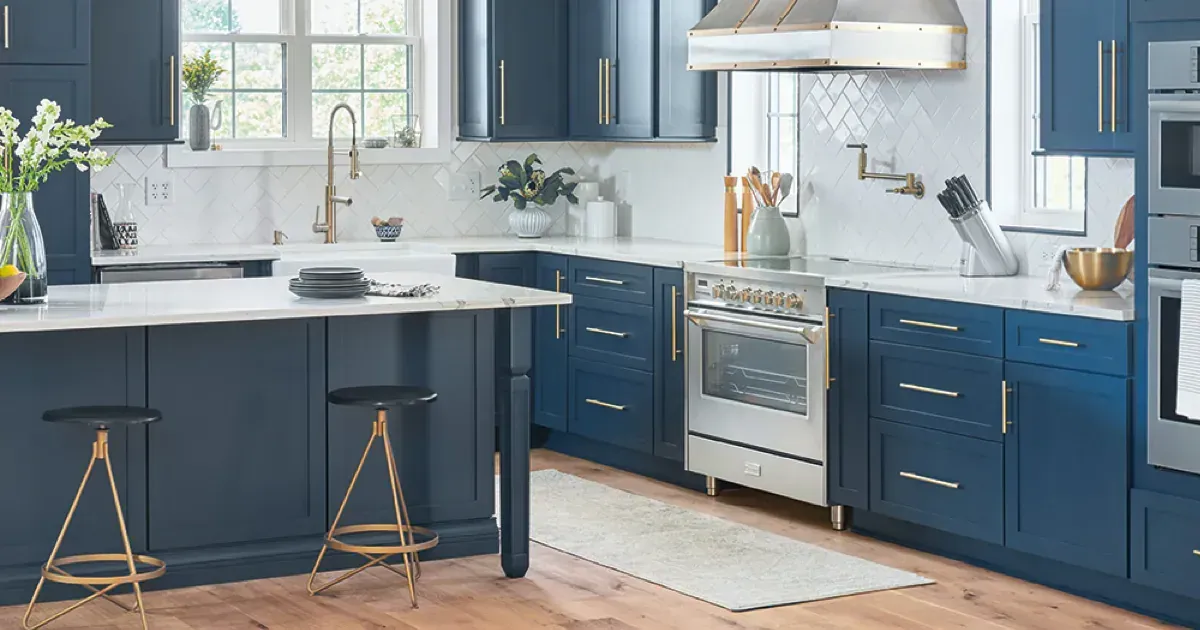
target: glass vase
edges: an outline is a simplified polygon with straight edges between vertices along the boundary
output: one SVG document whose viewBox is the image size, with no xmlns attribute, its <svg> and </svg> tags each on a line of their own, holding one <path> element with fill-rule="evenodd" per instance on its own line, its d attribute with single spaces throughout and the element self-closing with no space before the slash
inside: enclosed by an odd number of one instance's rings
<svg viewBox="0 0 1200 630">
<path fill-rule="evenodd" d="M 45 303 L 47 299 L 47 263 L 43 237 L 35 211 L 32 192 L 16 192 L 12 193 L 0 193 L 0 265 L 12 265 L 27 275 L 21 286 L 4 302 L 20 304 L 36 304 Z"/>
</svg>

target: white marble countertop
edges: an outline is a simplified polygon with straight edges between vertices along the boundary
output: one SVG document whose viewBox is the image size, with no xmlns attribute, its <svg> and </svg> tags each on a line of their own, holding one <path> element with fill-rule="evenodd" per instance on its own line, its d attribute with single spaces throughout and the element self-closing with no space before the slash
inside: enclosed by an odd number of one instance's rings
<svg viewBox="0 0 1200 630">
<path fill-rule="evenodd" d="M 97 267 L 137 265 L 240 262 L 244 261 L 275 260 L 281 258 L 279 253 L 272 245 L 236 244 L 210 244 L 208 245 L 153 245 L 143 246 L 134 251 L 114 250 L 96 251 L 92 252 L 92 265 Z"/>
<path fill-rule="evenodd" d="M 97 285 L 54 286 L 49 289 L 49 302 L 44 305 L 0 305 L 0 333 L 263 320 L 414 313 L 459 310 L 476 310 L 531 307 L 571 303 L 571 295 L 423 273 L 398 272 L 373 274 L 374 279 L 389 283 L 412 284 L 429 282 L 441 286 L 439 294 L 425 298 L 368 297 L 344 300 L 319 300 L 298 298 L 287 291 L 288 278 L 255 278 Z"/>
<path fill-rule="evenodd" d="M 1057 314 L 1072 315 L 1119 321 L 1133 321 L 1135 317 L 1133 284 L 1126 282 L 1115 291 L 1099 292 L 1080 290 L 1064 273 L 1060 288 L 1054 292 L 1045 290 L 1045 276 L 1020 276 L 1000 278 L 964 278 L 950 270 L 933 270 L 826 278 L 826 286 L 968 303 Z"/>
</svg>

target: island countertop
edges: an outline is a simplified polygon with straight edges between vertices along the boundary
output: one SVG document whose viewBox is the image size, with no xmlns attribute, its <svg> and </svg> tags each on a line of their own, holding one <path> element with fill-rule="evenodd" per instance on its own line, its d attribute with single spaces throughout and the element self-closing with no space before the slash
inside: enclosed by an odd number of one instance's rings
<svg viewBox="0 0 1200 630">
<path fill-rule="evenodd" d="M 368 297 L 343 300 L 321 300 L 298 298 L 288 291 L 288 278 L 280 277 L 116 284 L 55 286 L 50 288 L 48 304 L 42 305 L 0 305 L 0 333 L 25 332 L 307 318 L 520 308 L 569 304 L 572 298 L 569 294 L 489 283 L 434 274 L 409 272 L 371 274 L 376 281 L 406 285 L 430 283 L 440 286 L 438 294 L 423 298 Z"/>
</svg>

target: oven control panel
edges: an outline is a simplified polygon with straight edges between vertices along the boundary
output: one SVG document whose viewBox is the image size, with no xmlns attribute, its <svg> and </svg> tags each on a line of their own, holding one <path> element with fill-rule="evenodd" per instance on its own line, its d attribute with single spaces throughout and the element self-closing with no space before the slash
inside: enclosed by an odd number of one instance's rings
<svg viewBox="0 0 1200 630">
<path fill-rule="evenodd" d="M 824 286 L 805 286 L 790 284 L 769 283 L 696 274 L 692 279 L 691 300 L 696 302 L 735 308 L 778 313 L 796 316 L 813 316 L 824 317 L 825 303 Z"/>
</svg>

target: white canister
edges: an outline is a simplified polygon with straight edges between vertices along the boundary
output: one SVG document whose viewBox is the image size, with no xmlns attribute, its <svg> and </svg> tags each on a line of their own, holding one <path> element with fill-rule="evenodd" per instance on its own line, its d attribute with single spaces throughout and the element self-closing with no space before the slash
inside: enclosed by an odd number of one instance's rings
<svg viewBox="0 0 1200 630">
<path fill-rule="evenodd" d="M 581 181 L 577 183 L 574 193 L 579 203 L 572 205 L 568 205 L 567 214 L 567 236 L 577 237 L 584 236 L 586 229 L 586 214 L 588 204 L 598 199 L 600 195 L 599 183 L 594 182 Z"/>
<path fill-rule="evenodd" d="M 591 238 L 611 238 L 616 236 L 616 207 L 612 201 L 606 201 L 603 197 L 599 197 L 595 200 L 587 204 L 586 223 L 586 237 Z"/>
</svg>

